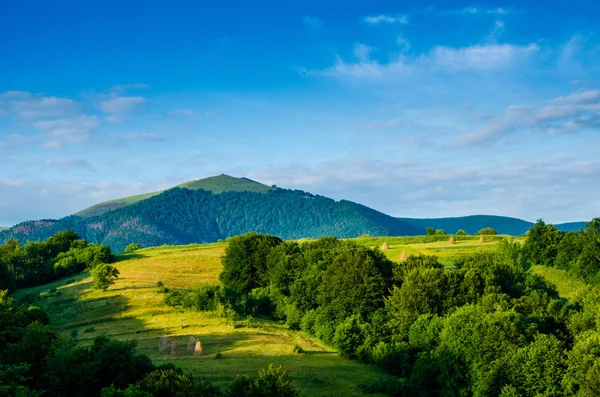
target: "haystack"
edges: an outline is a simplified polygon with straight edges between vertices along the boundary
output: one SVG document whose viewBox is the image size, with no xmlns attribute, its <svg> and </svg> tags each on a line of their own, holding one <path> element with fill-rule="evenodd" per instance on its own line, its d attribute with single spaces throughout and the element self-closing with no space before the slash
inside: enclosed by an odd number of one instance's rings
<svg viewBox="0 0 600 397">
<path fill-rule="evenodd" d="M 481 243 L 485 243 L 485 236 L 483 235 L 482 234 L 479 240 Z"/>
<path fill-rule="evenodd" d="M 201 342 L 198 340 L 197 340 L 195 345 L 194 354 L 198 356 L 200 356 L 204 354 L 204 352 L 202 348 Z"/>
<path fill-rule="evenodd" d="M 193 336 L 190 336 L 188 341 L 187 350 L 191 352 L 193 352 L 194 351 L 197 339 Z"/>
<path fill-rule="evenodd" d="M 408 258 L 408 256 L 406 252 L 404 251 L 403 251 L 400 257 L 400 260 L 403 261 L 407 260 Z"/>
<path fill-rule="evenodd" d="M 449 240 L 449 244 L 451 245 L 455 244 L 455 237 L 453 236 L 451 236 Z"/>
<path fill-rule="evenodd" d="M 381 248 L 383 250 L 389 250 L 389 246 L 388 246 L 387 242 L 384 242 Z"/>
<path fill-rule="evenodd" d="M 161 337 L 159 341 L 159 345 L 158 349 L 162 354 L 166 354 L 170 348 L 170 343 L 167 338 L 163 336 L 164 337 Z"/>
<path fill-rule="evenodd" d="M 177 341 L 173 341 L 170 345 L 170 349 L 169 354 L 172 356 L 178 356 L 179 354 L 179 347 L 176 342 Z"/>
</svg>

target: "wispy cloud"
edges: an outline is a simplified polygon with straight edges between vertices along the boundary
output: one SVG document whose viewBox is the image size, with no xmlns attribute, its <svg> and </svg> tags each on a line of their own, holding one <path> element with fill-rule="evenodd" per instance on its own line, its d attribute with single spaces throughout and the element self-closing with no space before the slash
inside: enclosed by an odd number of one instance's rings
<svg viewBox="0 0 600 397">
<path fill-rule="evenodd" d="M 165 139 L 164 137 L 160 135 L 155 133 L 133 132 L 128 132 L 123 135 L 123 139 L 130 141 L 164 141 Z"/>
<path fill-rule="evenodd" d="M 69 119 L 62 119 L 38 121 L 34 123 L 35 127 L 51 135 L 61 137 L 72 142 L 80 142 L 88 139 L 89 135 L 99 124 L 98 119 L 94 116 L 80 116 L 80 117 Z"/>
<path fill-rule="evenodd" d="M 100 101 L 99 107 L 103 112 L 108 113 L 116 114 L 125 113 L 131 111 L 136 107 L 146 101 L 145 97 L 137 96 L 123 96 Z"/>
<path fill-rule="evenodd" d="M 405 15 L 393 16 L 381 14 L 376 16 L 368 16 L 364 18 L 364 22 L 371 24 L 380 24 L 384 23 L 389 24 L 408 24 L 408 16 Z"/>
<path fill-rule="evenodd" d="M 429 56 L 431 61 L 436 64 L 449 69 L 502 69 L 510 66 L 517 62 L 526 58 L 539 50 L 538 44 L 529 44 L 524 46 L 511 44 L 493 44 L 491 45 L 476 45 L 463 48 L 454 48 L 442 46 L 437 46 L 433 48 Z"/>
<path fill-rule="evenodd" d="M 112 87 L 111 86 L 111 90 L 120 93 L 129 90 L 146 90 L 151 88 L 151 86 L 147 84 L 135 83 L 130 84 L 116 85 Z"/>
<path fill-rule="evenodd" d="M 6 108 L 8 113 L 26 119 L 35 119 L 72 116 L 81 113 L 81 108 L 79 103 L 71 99 L 55 97 L 46 97 L 42 95 L 29 93 L 22 91 L 11 91 L 0 94 L 0 103 Z"/>
<path fill-rule="evenodd" d="M 452 9 L 439 11 L 444 14 L 453 14 L 476 15 L 507 15 L 515 11 L 512 9 L 500 7 L 490 8 L 478 6 L 470 6 L 459 9 Z"/>
<path fill-rule="evenodd" d="M 353 53 L 358 62 L 348 62 L 338 56 L 334 65 L 321 71 L 303 71 L 310 75 L 320 75 L 332 77 L 375 78 L 405 76 L 415 70 L 443 70 L 450 71 L 473 70 L 498 70 L 512 67 L 528 59 L 540 49 L 537 44 L 522 45 L 504 44 L 474 45 L 469 47 L 457 48 L 441 46 L 435 46 L 427 53 L 410 55 L 399 53 L 390 55 L 388 62 L 381 62 L 370 58 L 372 48 L 363 44 L 356 44 Z"/>
<path fill-rule="evenodd" d="M 67 169 L 84 169 L 89 171 L 93 171 L 94 167 L 87 161 L 83 159 L 75 158 L 65 157 L 63 158 L 58 158 L 50 160 L 49 164 L 52 167 Z"/>
<path fill-rule="evenodd" d="M 478 128 L 456 137 L 451 143 L 455 145 L 475 145 L 492 142 L 513 133 L 540 132 L 551 135 L 569 133 L 575 133 L 600 128 L 600 90 L 589 90 L 575 93 L 553 99 L 539 106 L 509 106 L 502 116 Z"/>
</svg>

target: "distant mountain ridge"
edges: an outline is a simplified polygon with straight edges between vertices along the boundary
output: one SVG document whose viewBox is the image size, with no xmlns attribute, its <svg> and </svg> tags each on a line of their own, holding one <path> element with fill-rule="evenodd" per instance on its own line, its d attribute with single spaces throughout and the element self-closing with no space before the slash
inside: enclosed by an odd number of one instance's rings
<svg viewBox="0 0 600 397">
<path fill-rule="evenodd" d="M 109 244 L 114 251 L 122 251 L 131 241 L 146 246 L 213 242 L 250 231 L 272 234 L 285 239 L 314 238 L 332 236 L 343 238 L 356 237 L 362 235 L 380 236 L 389 235 L 416 235 L 425 234 L 425 228 L 432 227 L 452 233 L 462 229 L 471 234 L 485 227 L 492 227 L 502 234 L 522 235 L 534 224 L 520 219 L 499 216 L 481 215 L 453 218 L 415 219 L 411 218 L 395 218 L 365 206 L 345 200 L 339 201 L 301 191 L 266 186 L 250 179 L 220 175 L 184 183 L 168 190 L 133 196 L 101 203 L 59 220 L 41 220 L 24 222 L 0 232 L 0 243 L 12 237 L 24 242 L 28 240 L 42 240 L 61 230 L 71 229 L 90 242 Z M 576 230 L 585 226 L 584 222 L 558 225 L 566 230 Z"/>
</svg>

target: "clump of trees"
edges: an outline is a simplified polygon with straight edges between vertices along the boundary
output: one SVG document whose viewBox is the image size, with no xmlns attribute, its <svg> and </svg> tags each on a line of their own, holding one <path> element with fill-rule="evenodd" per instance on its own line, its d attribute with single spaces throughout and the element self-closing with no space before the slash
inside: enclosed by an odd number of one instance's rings
<svg viewBox="0 0 600 397">
<path fill-rule="evenodd" d="M 577 232 L 562 232 L 555 227 L 540 220 L 530 229 L 527 239 L 523 247 L 523 252 L 532 263 L 561 269 L 578 278 L 594 285 L 600 285 L 600 218 L 596 218 L 586 224 L 586 228 Z"/>
<path fill-rule="evenodd" d="M 535 258 L 559 257 L 568 246 L 555 238 L 553 229 L 540 225 L 533 228 L 524 247 L 507 240 L 500 241 L 497 252 L 478 252 L 458 258 L 452 267 L 444 268 L 434 256 L 412 256 L 400 263 L 391 262 L 378 250 L 331 238 L 301 243 L 286 241 L 270 236 L 252 233 L 230 239 L 223 258 L 222 285 L 193 291 L 172 291 L 165 296 L 174 304 L 201 310 L 212 310 L 225 307 L 241 315 L 266 316 L 284 321 L 290 328 L 300 329 L 333 347 L 349 358 L 381 367 L 397 377 L 396 381 L 365 385 L 363 389 L 393 395 L 421 395 L 537 396 L 542 395 L 593 396 L 600 387 L 598 343 L 600 339 L 599 323 L 595 320 L 600 309 L 600 293 L 593 289 L 570 301 L 560 299 L 554 286 L 528 271 L 531 263 L 539 263 Z M 598 243 L 596 223 L 592 222 L 579 236 L 593 247 Z M 581 248 L 575 263 L 595 257 L 598 252 L 580 242 Z"/>
<path fill-rule="evenodd" d="M 150 397 L 154 396 L 175 397 L 253 396 L 295 397 L 298 391 L 291 385 L 286 371 L 279 367 L 271 366 L 259 372 L 257 379 L 252 379 L 242 376 L 231 384 L 224 392 L 206 380 L 193 378 L 171 364 L 155 366 L 147 356 L 136 353 L 136 343 L 112 340 L 102 336 L 97 337 L 90 347 L 76 347 L 72 341 L 62 339 L 48 324 L 48 317 L 41 309 L 19 303 L 8 296 L 8 291 L 0 291 L 0 396 L 29 397 L 50 396 Z M 236 389 L 244 392 L 236 395 Z"/>
<path fill-rule="evenodd" d="M 42 242 L 34 241 L 23 244 L 16 240 L 9 239 L 4 245 L 0 245 L 0 289 L 6 289 L 12 291 L 16 288 L 21 288 L 44 284 L 57 279 L 75 274 L 98 265 L 113 262 L 113 256 L 109 247 L 105 245 L 88 243 L 71 230 L 58 232 Z"/>
<path fill-rule="evenodd" d="M 497 235 L 497 231 L 494 229 L 490 227 L 486 227 L 486 228 L 481 229 L 476 233 L 479 235 Z"/>
</svg>

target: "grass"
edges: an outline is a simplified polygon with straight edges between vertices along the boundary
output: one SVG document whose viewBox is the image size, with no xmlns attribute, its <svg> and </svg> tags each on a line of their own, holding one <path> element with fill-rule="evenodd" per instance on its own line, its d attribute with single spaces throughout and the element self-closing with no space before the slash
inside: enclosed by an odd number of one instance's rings
<svg viewBox="0 0 600 397">
<path fill-rule="evenodd" d="M 534 265 L 530 270 L 535 274 L 540 275 L 555 285 L 561 298 L 571 299 L 578 293 L 588 287 L 583 281 L 577 280 L 568 275 L 564 270 L 538 265 Z"/>
<path fill-rule="evenodd" d="M 122 340 L 137 340 L 139 351 L 147 355 L 157 364 L 172 362 L 188 373 L 206 378 L 220 385 L 228 383 L 239 373 L 253 375 L 271 363 L 284 366 L 303 396 L 364 396 L 356 385 L 387 378 L 386 374 L 376 368 L 354 362 L 339 356 L 335 351 L 300 332 L 289 330 L 279 322 L 261 319 L 234 322 L 215 313 L 186 311 L 166 306 L 163 302 L 163 294 L 157 292 L 157 282 L 162 281 L 167 288 L 188 288 L 218 283 L 225 243 L 197 245 L 155 247 L 119 255 L 115 265 L 120 272 L 120 279 L 105 293 L 93 290 L 89 276 L 84 274 L 42 286 L 17 291 L 14 295 L 18 298 L 28 295 L 40 295 L 34 303 L 47 311 L 51 318 L 51 323 L 63 336 L 73 337 L 82 347 L 91 344 L 95 336 L 105 335 Z M 449 265 L 456 256 L 479 250 L 493 250 L 502 237 L 497 237 L 480 244 L 478 236 L 462 237 L 452 246 L 446 241 L 423 243 L 417 239 L 401 237 L 361 238 L 354 239 L 358 244 L 380 248 L 385 240 L 391 248 L 382 252 L 396 262 L 403 251 L 412 254 L 438 255 L 442 263 Z M 569 298 L 586 285 L 572 279 L 560 270 L 534 266 L 532 271 L 545 277 L 556 285 L 562 297 Z M 178 342 L 182 354 L 178 357 L 171 357 L 158 353 L 159 340 L 163 335 Z M 198 357 L 185 350 L 189 336 L 198 337 L 206 354 Z"/>
<path fill-rule="evenodd" d="M 421 254 L 438 256 L 441 263 L 445 265 L 451 265 L 456 257 L 479 250 L 489 251 L 494 249 L 500 240 L 511 236 L 486 236 L 486 242 L 482 243 L 479 240 L 480 236 L 462 236 L 456 237 L 456 242 L 452 246 L 448 242 L 449 236 L 442 241 L 422 243 L 417 241 L 423 237 L 418 238 L 406 237 L 361 237 L 354 240 L 358 243 L 365 246 L 382 248 L 381 247 L 386 241 L 390 249 L 383 251 L 388 258 L 394 261 L 399 261 L 402 252 L 405 251 L 409 256 Z"/>
<path fill-rule="evenodd" d="M 120 279 L 105 293 L 93 290 L 88 275 L 84 274 L 42 286 L 16 291 L 15 298 L 31 294 L 40 294 L 35 303 L 48 312 L 53 326 L 63 335 L 69 337 L 75 336 L 77 343 L 83 346 L 91 344 L 95 336 L 105 335 L 122 340 L 136 340 L 141 353 L 148 355 L 157 364 L 172 362 L 188 373 L 206 378 L 220 385 L 230 382 L 237 374 L 244 373 L 251 375 L 271 363 L 282 366 L 289 371 L 293 383 L 301 390 L 303 396 L 365 396 L 356 386 L 359 382 L 367 382 L 387 377 L 383 372 L 373 367 L 357 363 L 341 357 L 336 352 L 302 333 L 290 330 L 278 322 L 260 319 L 237 322 L 223 318 L 215 313 L 185 311 L 166 306 L 163 302 L 163 294 L 157 293 L 157 282 L 161 281 L 169 288 L 191 288 L 199 285 L 217 283 L 221 267 L 220 260 L 226 244 L 207 244 L 183 246 L 150 248 L 119 256 L 115 265 L 120 272 Z M 178 342 L 182 354 L 178 357 L 170 357 L 157 352 L 161 335 Z M 201 342 L 206 355 L 195 356 L 185 350 L 189 336 L 196 336 Z M 218 353 L 223 358 L 214 360 Z M 300 355 L 296 346 L 302 348 Z"/>
</svg>

